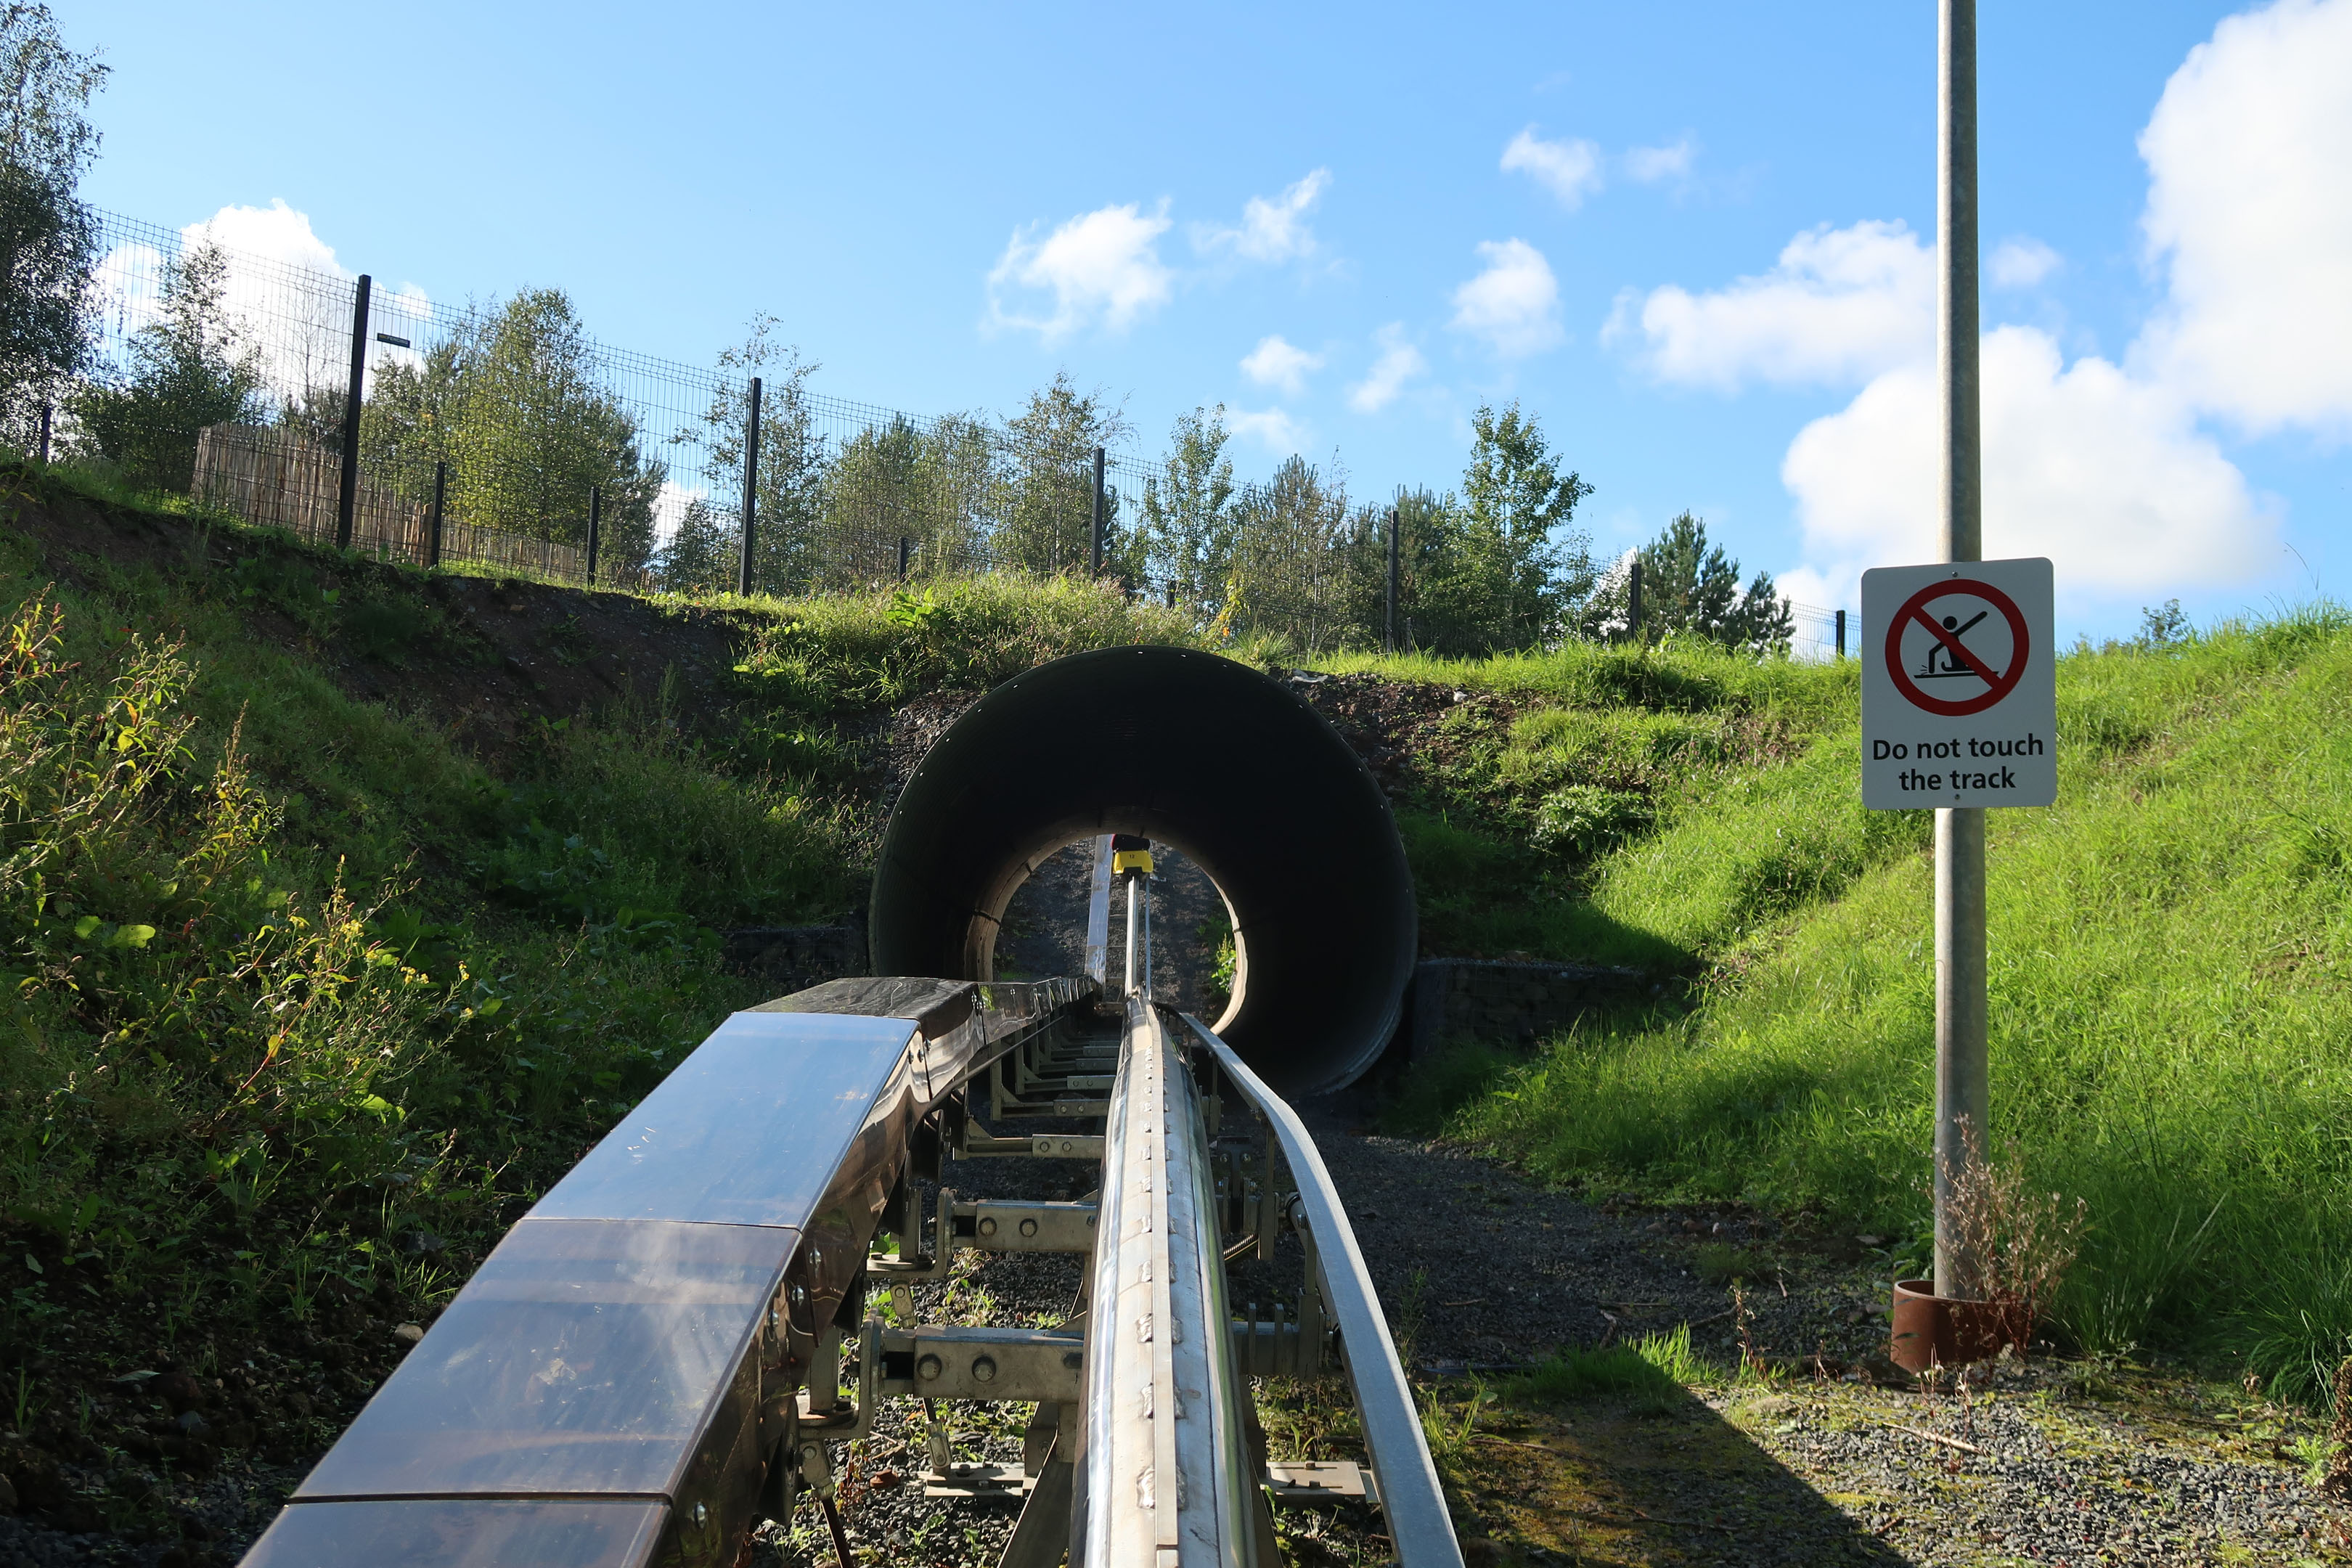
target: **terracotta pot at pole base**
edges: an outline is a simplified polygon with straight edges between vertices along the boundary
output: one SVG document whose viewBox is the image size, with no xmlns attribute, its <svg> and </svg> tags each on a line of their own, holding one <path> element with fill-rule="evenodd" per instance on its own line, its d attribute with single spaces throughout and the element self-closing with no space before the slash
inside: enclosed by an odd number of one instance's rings
<svg viewBox="0 0 2352 1568">
<path fill-rule="evenodd" d="M 1935 1364 L 1958 1365 L 1991 1358 L 2011 1338 L 2005 1310 L 1997 1303 L 1936 1297 L 1931 1279 L 1897 1280 L 1894 1286 L 1891 1358 L 1899 1367 L 1916 1373 Z"/>
</svg>

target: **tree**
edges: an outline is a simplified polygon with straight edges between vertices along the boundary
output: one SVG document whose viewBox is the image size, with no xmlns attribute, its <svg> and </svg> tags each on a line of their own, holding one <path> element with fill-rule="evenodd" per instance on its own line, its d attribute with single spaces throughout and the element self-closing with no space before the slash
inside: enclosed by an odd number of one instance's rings
<svg viewBox="0 0 2352 1568">
<path fill-rule="evenodd" d="M 653 574 L 658 586 L 668 593 L 702 594 L 733 590 L 737 578 L 740 531 L 731 513 L 722 514 L 707 499 L 698 495 L 688 501 L 672 535 L 653 563 Z"/>
<path fill-rule="evenodd" d="M 617 574 L 645 567 L 653 550 L 655 507 L 667 477 L 667 464 L 647 454 L 635 419 L 603 384 L 603 366 L 569 299 L 561 290 L 542 288 L 475 310 L 415 364 L 395 363 L 381 367 L 362 414 L 362 456 L 411 495 L 425 494 L 435 461 L 449 463 L 446 515 L 470 524 L 575 546 L 585 544 L 592 489 L 602 492 L 600 562 Z M 323 402 L 300 425 L 306 433 L 323 417 Z"/>
<path fill-rule="evenodd" d="M 90 54 L 76 54 L 66 47 L 47 5 L 15 4 L 0 9 L 0 441 L 29 448 L 35 443 L 41 412 L 87 364 L 90 348 L 88 298 L 98 251 L 98 226 L 90 210 L 73 196 L 79 179 L 97 153 L 100 135 L 83 114 L 90 98 L 102 87 L 108 69 Z"/>
<path fill-rule="evenodd" d="M 1650 641 L 1668 634 L 1689 635 L 1759 653 L 1786 648 L 1793 631 L 1793 616 L 1769 574 L 1759 571 L 1743 593 L 1739 584 L 1740 564 L 1707 538 L 1704 522 L 1686 510 L 1673 520 L 1658 536 L 1633 554 L 1642 565 L 1642 636 Z M 1620 636 L 1630 621 L 1630 574 L 1620 563 L 1588 602 L 1582 617 L 1588 636 Z"/>
<path fill-rule="evenodd" d="M 822 539 L 830 464 L 826 438 L 818 431 L 804 384 L 820 366 L 802 360 L 797 348 L 773 340 L 778 319 L 763 312 L 754 316 L 743 344 L 722 351 L 717 360 L 721 383 L 703 417 L 701 431 L 683 430 L 671 437 L 672 445 L 700 441 L 708 453 L 703 468 L 717 489 L 705 505 L 709 520 L 723 519 L 728 564 L 719 586 L 735 587 L 740 561 L 740 513 L 745 437 L 749 424 L 749 382 L 755 374 L 762 379 L 751 587 L 755 593 L 802 593 L 818 584 L 824 556 Z"/>
<path fill-rule="evenodd" d="M 166 266 L 158 318 L 131 336 L 129 367 L 118 377 L 85 383 L 68 395 L 68 405 L 77 426 L 77 440 L 117 463 L 133 485 L 182 493 L 191 489 L 199 431 L 218 424 L 257 424 L 268 419 L 260 353 L 226 306 L 226 255 L 207 240 L 190 246 Z"/>
<path fill-rule="evenodd" d="M 1360 636 L 1350 591 L 1350 516 L 1344 472 L 1325 473 L 1296 454 L 1280 465 L 1268 483 L 1244 487 L 1233 502 L 1234 538 L 1221 619 L 1234 631 L 1285 636 L 1309 655 L 1349 645 Z"/>
<path fill-rule="evenodd" d="M 1473 416 L 1474 446 L 1457 512 L 1448 519 L 1450 534 L 1422 587 L 1415 608 L 1428 625 L 1427 645 L 1448 654 L 1471 655 L 1536 646 L 1560 632 L 1567 611 L 1589 592 L 1594 576 L 1587 536 L 1571 529 L 1574 508 L 1592 490 L 1574 470 L 1562 476 L 1538 424 L 1514 403 L 1499 413 L 1484 405 Z"/>
<path fill-rule="evenodd" d="M 901 541 L 908 548 L 910 574 L 937 575 L 973 569 L 984 557 L 988 507 L 994 477 L 994 444 L 985 426 L 969 416 L 950 415 L 924 425 L 894 414 L 887 423 L 869 426 L 843 444 L 831 468 L 826 505 L 827 551 L 833 579 L 845 585 L 895 575 Z"/>
<path fill-rule="evenodd" d="M 1234 516 L 1229 504 L 1234 493 L 1232 460 L 1223 454 L 1230 438 L 1223 405 L 1199 407 L 1177 416 L 1160 473 L 1145 479 L 1139 530 L 1146 573 L 1181 603 L 1213 616 L 1220 610 L 1234 542 Z"/>
<path fill-rule="evenodd" d="M 1398 598 L 1395 626 L 1400 649 L 1455 647 L 1478 644 L 1482 638 L 1475 622 L 1461 626 L 1458 609 L 1438 585 L 1450 582 L 1465 519 L 1458 498 L 1424 489 L 1398 491 L 1392 504 L 1398 533 Z M 1367 507 L 1353 522 L 1349 542 L 1350 617 L 1366 647 L 1379 646 L 1386 627 L 1389 512 Z"/>
<path fill-rule="evenodd" d="M 1120 412 L 1105 405 L 1101 392 L 1080 395 L 1065 371 L 1031 396 L 1025 409 L 1005 426 L 1006 461 L 997 479 L 996 523 L 989 544 L 998 563 L 1044 574 L 1090 570 L 1093 525 L 1093 449 L 1118 446 L 1132 430 Z M 1121 499 L 1115 489 L 1106 489 L 1106 569 L 1140 564 L 1129 562 L 1118 522 Z"/>
</svg>

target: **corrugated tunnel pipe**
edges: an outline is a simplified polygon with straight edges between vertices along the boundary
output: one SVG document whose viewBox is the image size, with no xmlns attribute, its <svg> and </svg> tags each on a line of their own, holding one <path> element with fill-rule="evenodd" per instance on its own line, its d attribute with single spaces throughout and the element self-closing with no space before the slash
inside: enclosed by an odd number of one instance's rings
<svg viewBox="0 0 2352 1568">
<path fill-rule="evenodd" d="M 877 973 L 992 979 L 995 935 L 1008 902 L 1034 865 L 1060 846 L 1105 832 L 1136 833 L 1171 846 L 1201 866 L 1223 895 L 1235 931 L 1237 963 L 1231 1007 L 1211 1026 L 1276 1089 L 1294 1098 L 1344 1087 L 1372 1065 L 1395 1031 L 1418 946 L 1412 880 L 1386 798 L 1367 768 L 1328 723 L 1285 684 L 1218 655 L 1168 647 L 1106 648 L 1057 659 L 1019 676 L 982 698 L 930 748 L 896 802 L 878 858 L 870 908 L 871 951 Z"/>
</svg>

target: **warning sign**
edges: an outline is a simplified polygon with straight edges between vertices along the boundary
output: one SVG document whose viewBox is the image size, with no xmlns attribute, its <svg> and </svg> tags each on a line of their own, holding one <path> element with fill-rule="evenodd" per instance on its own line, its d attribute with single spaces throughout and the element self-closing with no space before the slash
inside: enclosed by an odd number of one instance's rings
<svg viewBox="0 0 2352 1568">
<path fill-rule="evenodd" d="M 1862 584 L 1864 804 L 1869 808 L 2048 805 L 2056 794 L 2053 568 L 2047 558 L 1877 569 L 1864 574 Z"/>
</svg>

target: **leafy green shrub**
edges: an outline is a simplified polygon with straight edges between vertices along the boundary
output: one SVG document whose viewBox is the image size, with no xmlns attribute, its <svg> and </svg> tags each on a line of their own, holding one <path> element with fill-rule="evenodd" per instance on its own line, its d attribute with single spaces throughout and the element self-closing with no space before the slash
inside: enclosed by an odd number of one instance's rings
<svg viewBox="0 0 2352 1568">
<path fill-rule="evenodd" d="M 194 1168 L 241 1215 L 286 1180 L 334 1188 L 432 1160 L 404 1134 L 395 1096 L 441 1052 L 450 1028 L 445 993 L 366 933 L 366 914 L 338 882 L 312 901 L 278 883 L 268 847 L 279 816 L 254 784 L 234 731 L 208 779 L 198 771 L 184 707 L 193 674 L 179 647 L 137 636 L 68 659 L 63 608 L 36 598 L 0 631 L 0 880 L 6 977 L 16 1021 L 0 1079 L 23 1127 L 42 1129 L 43 1157 L 19 1152 L 0 1198 L 28 1218 L 79 1213 L 94 1173 L 108 1163 L 170 1186 L 157 1173 Z M 149 1144 L 175 1152 L 177 1163 L 141 1155 Z"/>
<path fill-rule="evenodd" d="M 761 603 L 777 617 L 760 631 L 736 668 L 756 701 L 773 711 L 817 717 L 896 704 L 931 689 L 985 689 L 1050 658 L 1094 647 L 1146 643 L 1193 645 L 1198 638 L 1183 614 L 1126 598 L 1112 585 L 1066 577 L 1034 578 L 1006 573 L 933 584 L 920 591 Z"/>
</svg>

